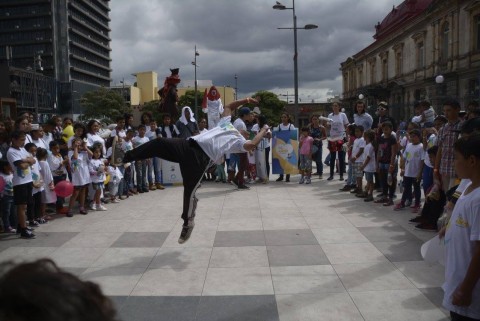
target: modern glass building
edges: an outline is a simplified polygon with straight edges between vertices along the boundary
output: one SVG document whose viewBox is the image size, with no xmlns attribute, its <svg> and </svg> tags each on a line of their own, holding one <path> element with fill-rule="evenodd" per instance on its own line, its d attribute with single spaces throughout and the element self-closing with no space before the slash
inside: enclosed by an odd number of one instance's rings
<svg viewBox="0 0 480 321">
<path fill-rule="evenodd" d="M 95 89 L 101 86 L 110 87 L 110 55 L 109 0 L 1 0 L 0 5 L 0 61 L 9 66 L 10 98 L 17 98 L 17 109 L 37 111 L 41 114 L 80 114 L 79 99 L 84 92 Z M 29 73 L 28 79 L 20 79 Z M 43 99 L 46 94 L 52 99 Z"/>
</svg>

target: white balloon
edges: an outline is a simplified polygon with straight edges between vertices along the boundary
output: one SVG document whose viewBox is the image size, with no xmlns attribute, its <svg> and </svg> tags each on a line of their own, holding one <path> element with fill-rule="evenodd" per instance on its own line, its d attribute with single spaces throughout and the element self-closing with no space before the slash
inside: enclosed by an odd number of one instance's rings
<svg viewBox="0 0 480 321">
<path fill-rule="evenodd" d="M 364 95 L 363 94 L 359 94 L 358 98 L 360 99 L 364 99 Z"/>
<path fill-rule="evenodd" d="M 444 76 L 442 75 L 438 75 L 437 77 L 436 75 L 435 82 L 438 84 L 440 84 L 444 82 Z"/>
</svg>

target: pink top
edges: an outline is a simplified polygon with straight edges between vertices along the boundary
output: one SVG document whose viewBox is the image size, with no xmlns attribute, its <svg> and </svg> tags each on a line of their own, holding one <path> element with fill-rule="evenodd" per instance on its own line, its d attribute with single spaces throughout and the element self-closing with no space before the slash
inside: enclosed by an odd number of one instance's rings
<svg viewBox="0 0 480 321">
<path fill-rule="evenodd" d="M 299 140 L 303 143 L 302 144 L 300 148 L 300 154 L 303 155 L 309 155 L 311 152 L 312 147 L 314 140 L 311 136 L 306 136 L 308 137 L 303 137 Z"/>
</svg>

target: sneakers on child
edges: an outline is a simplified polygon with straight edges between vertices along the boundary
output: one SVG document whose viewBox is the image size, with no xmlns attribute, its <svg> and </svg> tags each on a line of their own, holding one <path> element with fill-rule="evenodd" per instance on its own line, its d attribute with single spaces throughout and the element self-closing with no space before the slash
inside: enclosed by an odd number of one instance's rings
<svg viewBox="0 0 480 321">
<path fill-rule="evenodd" d="M 20 236 L 22 238 L 28 239 L 32 239 L 36 237 L 35 236 L 32 231 L 26 228 L 25 229 L 21 229 Z"/>
<path fill-rule="evenodd" d="M 120 202 L 118 198 L 112 198 L 111 201 L 111 203 L 119 203 Z"/>
<path fill-rule="evenodd" d="M 96 209 L 98 211 L 107 211 L 107 208 L 105 207 L 101 204 L 97 204 Z"/>
<path fill-rule="evenodd" d="M 405 204 L 401 202 L 400 202 L 396 204 L 393 209 L 395 211 L 399 211 L 405 208 Z"/>
<path fill-rule="evenodd" d="M 97 205 L 96 204 L 92 202 L 90 206 L 90 208 L 92 211 L 96 211 L 97 209 Z"/>
<path fill-rule="evenodd" d="M 32 220 L 28 222 L 28 225 L 31 227 L 38 227 L 40 225 L 36 220 Z"/>
<path fill-rule="evenodd" d="M 311 184 L 311 179 L 310 178 L 306 178 L 305 180 L 305 184 Z"/>
<path fill-rule="evenodd" d="M 305 182 L 305 178 L 303 177 L 302 176 L 299 182 L 299 184 L 304 184 Z"/>
</svg>

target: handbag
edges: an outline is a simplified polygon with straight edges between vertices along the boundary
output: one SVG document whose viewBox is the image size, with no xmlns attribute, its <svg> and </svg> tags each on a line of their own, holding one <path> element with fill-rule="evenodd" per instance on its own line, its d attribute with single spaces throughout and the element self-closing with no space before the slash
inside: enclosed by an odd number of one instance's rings
<svg viewBox="0 0 480 321">
<path fill-rule="evenodd" d="M 319 148 L 318 146 L 314 145 L 313 144 L 311 150 L 312 154 L 316 154 L 318 152 Z"/>
</svg>

